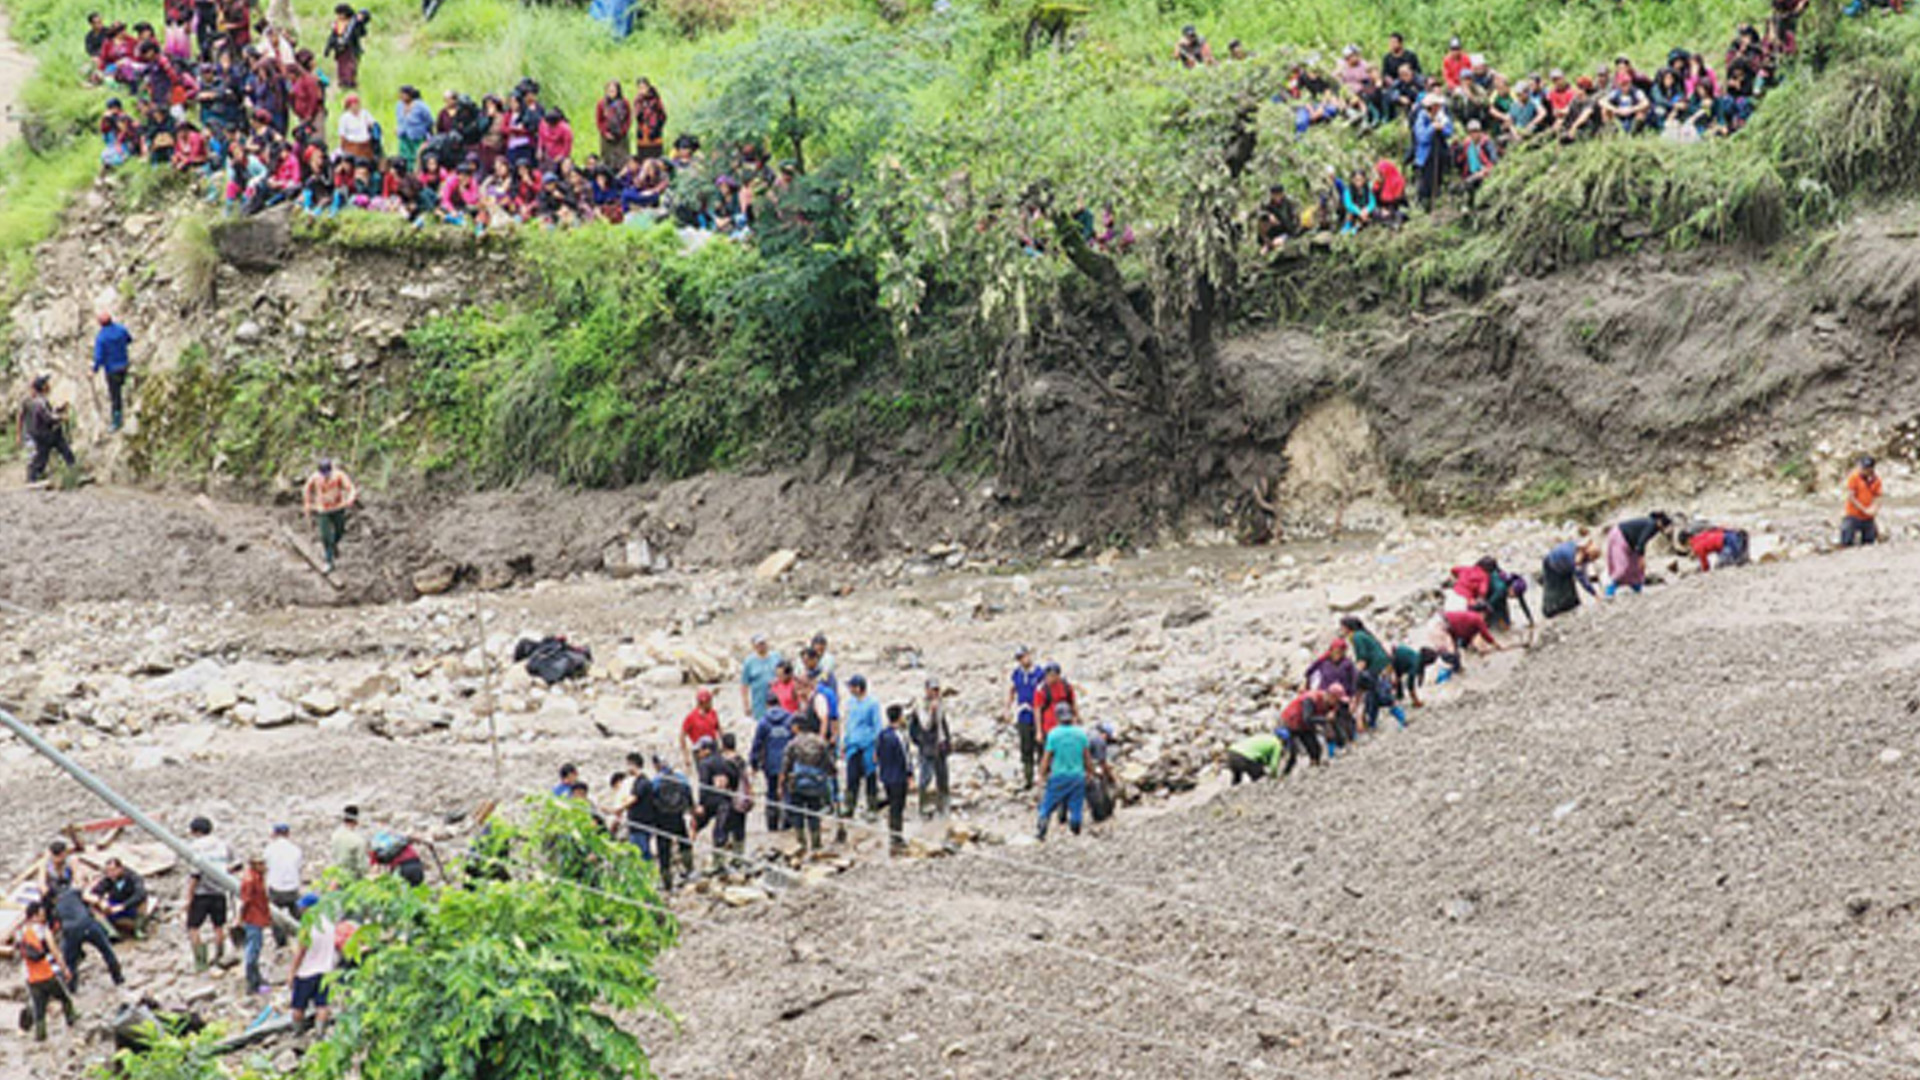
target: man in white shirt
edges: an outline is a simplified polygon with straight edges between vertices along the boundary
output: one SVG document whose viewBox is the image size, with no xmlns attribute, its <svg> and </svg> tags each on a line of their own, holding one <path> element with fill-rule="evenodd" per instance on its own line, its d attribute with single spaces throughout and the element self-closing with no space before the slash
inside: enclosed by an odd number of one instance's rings
<svg viewBox="0 0 1920 1080">
<path fill-rule="evenodd" d="M 299 846 L 290 839 L 290 825 L 282 823 L 273 826 L 272 838 L 264 848 L 263 857 L 266 867 L 265 880 L 271 904 L 298 921 L 297 905 L 302 887 L 303 852 Z M 273 929 L 276 948 L 283 948 L 286 944 L 286 932 L 276 923 Z"/>
</svg>

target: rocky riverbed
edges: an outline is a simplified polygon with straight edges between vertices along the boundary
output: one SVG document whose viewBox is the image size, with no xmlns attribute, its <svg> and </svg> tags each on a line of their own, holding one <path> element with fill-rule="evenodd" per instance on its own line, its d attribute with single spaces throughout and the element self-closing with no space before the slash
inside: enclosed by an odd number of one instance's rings
<svg viewBox="0 0 1920 1080">
<path fill-rule="evenodd" d="M 915 697 L 930 674 L 949 687 L 958 743 L 953 821 L 915 824 L 917 851 L 1014 852 L 1030 826 L 1014 741 L 999 717 L 1013 645 L 1026 642 L 1064 666 L 1090 719 L 1114 722 L 1126 806 L 1110 835 L 1184 851 L 1169 871 L 1211 849 L 1191 833 L 1200 821 L 1232 821 L 1306 852 L 1317 834 L 1293 835 L 1239 794 L 1219 803 L 1218 752 L 1238 734 L 1273 725 L 1285 692 L 1348 610 L 1396 640 L 1435 610 L 1445 568 L 1488 552 L 1527 572 L 1572 526 L 1525 519 L 1472 523 L 1390 519 L 1381 533 L 1259 549 L 1202 545 L 1023 562 L 981 558 L 946 544 L 859 566 L 782 556 L 752 568 L 703 570 L 609 557 L 609 569 L 487 592 L 470 583 L 408 603 L 348 608 L 249 608 L 156 596 L 0 612 L 0 699 L 170 824 L 206 813 L 241 852 L 264 844 L 270 822 L 289 821 L 309 850 L 319 851 L 340 805 L 358 802 L 376 822 L 457 847 L 476 806 L 545 787 L 560 761 L 578 761 L 597 792 L 630 749 L 668 752 L 697 686 L 716 686 L 729 729 L 748 737 L 732 682 L 749 636 L 760 632 L 789 652 L 817 631 L 830 635 L 841 675 L 865 672 L 883 702 Z M 809 875 L 821 896 L 749 872 L 711 880 L 679 901 L 693 915 L 804 903 L 808 919 L 848 904 L 834 883 L 847 875 L 883 892 L 962 886 L 931 870 L 900 883 L 873 868 L 879 845 L 858 830 L 843 859 Z M 0 746 L 1 866 L 21 864 L 65 823 L 103 816 L 104 809 L 17 743 Z M 1789 500 L 1737 518 L 1721 505 L 1687 508 L 1753 528 L 1760 567 L 1728 577 L 1789 581 L 1826 546 L 1826 506 Z M 206 980 L 185 970 L 178 928 L 128 953 L 137 986 L 233 1022 L 253 1015 L 236 973 Z M 1425 754 L 1452 723 L 1453 698 L 1508 681 L 1534 660 L 1511 655 L 1434 694 L 1410 744 L 1385 736 L 1354 758 Z M 515 641 L 559 633 L 594 651 L 588 677 L 545 688 L 510 660 Z M 725 1075 L 705 1034 L 726 1010 L 705 988 L 678 998 L 669 979 L 669 998 L 688 1003 L 691 1040 L 669 1040 L 670 1075 Z M 1653 559 L 1660 595 L 1714 597 L 1675 554 Z M 0 1067 L 51 1069 L 100 1050 L 74 1041 L 32 1060 L 1 1050 Z M 71 493 L 14 493 L 17 507 L 56 512 Z M 1345 760 L 1333 772 L 1363 818 L 1368 804 Z M 1616 628 L 1651 597 L 1620 601 L 1600 617 Z M 999 1075 L 988 1056 L 953 1065 L 954 1075 Z M 757 1075 L 814 1075 L 750 1054 Z M 96 1018 L 116 1000 L 96 979 L 86 1005 Z M 699 928 L 675 967 L 699 968 Z M 1462 887 L 1461 911 L 1500 903 Z M 169 899 L 185 887 L 177 875 L 153 885 Z M 1650 655 L 1661 670 L 1686 670 L 1684 658 Z M 1205 890 L 1206 875 L 1182 873 L 1183 890 Z M 1136 864 L 1124 873 L 1139 884 L 1160 873 Z M 207 596 L 210 581 L 180 582 L 183 593 Z M 1371 896 L 1364 861 L 1348 877 Z M 754 830 L 754 856 L 778 856 Z M 1889 523 L 1903 533 L 1909 511 L 1894 508 Z"/>
</svg>

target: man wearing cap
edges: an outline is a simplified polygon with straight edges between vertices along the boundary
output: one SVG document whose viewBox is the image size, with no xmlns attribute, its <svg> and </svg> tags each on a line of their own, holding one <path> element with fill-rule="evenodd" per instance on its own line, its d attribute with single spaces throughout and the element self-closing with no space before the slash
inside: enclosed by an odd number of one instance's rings
<svg viewBox="0 0 1920 1080">
<path fill-rule="evenodd" d="M 265 980 L 261 974 L 260 959 L 266 935 L 270 928 L 275 930 L 277 941 L 283 936 L 273 924 L 271 899 L 265 881 L 266 863 L 264 858 L 257 856 L 248 860 L 247 867 L 240 880 L 240 902 L 239 923 L 244 937 L 243 970 L 248 993 L 259 993 L 265 988 Z"/>
<path fill-rule="evenodd" d="M 771 650 L 764 635 L 756 634 L 751 639 L 752 652 L 742 661 L 740 681 L 743 712 L 752 716 L 756 722 L 764 717 L 767 708 L 768 692 L 778 673 L 782 658 L 779 653 Z"/>
<path fill-rule="evenodd" d="M 722 748 L 716 736 L 708 735 L 698 739 L 694 747 L 700 791 L 695 813 L 697 831 L 711 824 L 713 851 L 712 871 L 717 874 L 723 871 L 723 851 L 730 847 L 733 836 L 738 835 L 744 847 L 744 815 L 735 809 L 735 799 L 745 786 L 745 771 L 736 757 L 721 752 Z M 734 824 L 737 817 L 740 821 L 737 829 Z"/>
<path fill-rule="evenodd" d="M 1843 547 L 1874 545 L 1878 540 L 1877 520 L 1878 503 L 1883 491 L 1883 482 L 1876 472 L 1876 462 L 1870 455 L 1859 458 L 1858 466 L 1846 479 L 1847 500 L 1843 512 L 1840 542 Z"/>
<path fill-rule="evenodd" d="M 921 707 L 912 714 L 909 725 L 909 737 L 919 757 L 919 807 L 922 817 L 928 817 L 930 799 L 939 817 L 946 817 L 950 809 L 950 792 L 949 759 L 952 749 L 952 735 L 945 709 L 942 689 L 938 679 L 930 678 L 926 682 L 925 699 Z"/>
<path fill-rule="evenodd" d="M 1413 163 L 1418 173 L 1418 196 L 1423 209 L 1431 212 L 1434 201 L 1443 190 L 1446 163 L 1451 160 L 1448 143 L 1454 132 L 1453 120 L 1446 111 L 1444 96 L 1430 91 L 1423 98 L 1413 120 Z"/>
<path fill-rule="evenodd" d="M 89 889 L 89 902 L 112 930 L 124 939 L 137 935 L 150 898 L 143 877 L 129 868 L 118 858 L 108 858 L 103 865 L 101 878 Z"/>
<path fill-rule="evenodd" d="M 1057 707 L 1063 703 L 1077 708 L 1077 696 L 1073 687 L 1063 676 L 1061 667 L 1056 661 L 1045 664 L 1043 681 L 1033 694 L 1033 706 L 1038 726 L 1039 735 L 1043 743 L 1057 722 Z"/>
<path fill-rule="evenodd" d="M 1016 666 L 1013 670 L 1007 706 L 1008 719 L 1015 724 L 1018 732 L 1020 759 L 1024 777 L 1023 791 L 1033 788 L 1035 768 L 1039 759 L 1039 745 L 1034 707 L 1034 697 L 1045 678 L 1044 671 L 1035 665 L 1030 647 L 1021 644 L 1015 651 Z"/>
<path fill-rule="evenodd" d="M 110 312 L 103 310 L 96 316 L 100 327 L 94 342 L 93 372 L 105 376 L 110 405 L 110 430 L 117 433 L 122 429 L 124 414 L 124 388 L 130 366 L 129 350 L 133 339 L 127 328 L 116 322 Z"/>
<path fill-rule="evenodd" d="M 303 489 L 303 509 L 308 521 L 317 520 L 326 573 L 331 574 L 335 568 L 339 544 L 345 530 L 347 510 L 357 502 L 357 487 L 348 475 L 329 458 L 322 457 L 318 462 L 316 470 L 307 480 Z"/>
<path fill-rule="evenodd" d="M 282 823 L 273 825 L 271 838 L 263 849 L 264 883 L 271 906 L 283 910 L 290 916 L 297 918 L 297 902 L 301 894 L 304 857 L 302 850 L 291 838 L 289 825 Z M 277 949 L 286 945 L 286 932 L 277 925 L 272 929 Z"/>
<path fill-rule="evenodd" d="M 423 101 L 417 88 L 404 84 L 400 89 L 396 112 L 396 130 L 399 146 L 399 155 L 411 171 L 415 167 L 421 146 L 432 136 L 435 119 L 433 112 Z"/>
<path fill-rule="evenodd" d="M 683 719 L 680 735 L 683 762 L 690 772 L 696 767 L 698 745 L 703 742 L 717 742 L 721 731 L 720 719 L 714 707 L 711 689 L 703 688 L 697 689 L 695 706 Z M 765 713 L 764 703 L 760 712 Z"/>
<path fill-rule="evenodd" d="M 1461 39 L 1453 36 L 1448 43 L 1448 49 L 1443 59 L 1442 72 L 1443 80 L 1450 91 L 1457 92 L 1462 89 L 1465 78 L 1472 68 L 1472 60 L 1464 51 Z"/>
<path fill-rule="evenodd" d="M 33 484 L 44 480 L 51 456 L 57 453 L 70 469 L 76 463 L 65 432 L 65 406 L 57 408 L 49 401 L 50 376 L 43 374 L 32 379 L 29 395 L 19 414 L 19 433 L 30 453 L 26 482 Z"/>
<path fill-rule="evenodd" d="M 341 874 L 349 881 L 358 880 L 366 876 L 369 859 L 369 844 L 367 838 L 359 829 L 360 813 L 358 806 L 348 805 L 343 811 L 341 823 L 332 834 L 329 847 L 332 869 Z"/>
<path fill-rule="evenodd" d="M 845 763 L 845 784 L 842 816 L 851 817 L 858 804 L 861 786 L 866 788 L 869 811 L 878 811 L 880 798 L 873 754 L 883 725 L 881 707 L 868 693 L 868 683 L 863 675 L 855 674 L 849 678 L 847 685 L 851 696 L 845 707 L 845 728 L 842 740 L 842 751 Z"/>
<path fill-rule="evenodd" d="M 1075 723 L 1074 708 L 1062 701 L 1053 710 L 1055 722 L 1046 739 L 1041 766 L 1045 787 L 1038 818 L 1036 838 L 1045 841 L 1050 817 L 1059 809 L 1065 807 L 1069 829 L 1077 835 L 1081 832 L 1088 774 L 1093 769 L 1088 734 Z"/>
<path fill-rule="evenodd" d="M 337 966 L 338 956 L 335 941 L 335 923 L 317 910 L 309 921 L 305 915 L 319 904 L 319 897 L 309 892 L 298 900 L 297 907 L 305 922 L 300 932 L 292 962 L 290 979 L 291 1009 L 296 1033 L 308 1030 L 308 1011 L 314 1012 L 314 1022 L 323 1032 L 330 1019 L 330 989 L 325 983 Z"/>
</svg>

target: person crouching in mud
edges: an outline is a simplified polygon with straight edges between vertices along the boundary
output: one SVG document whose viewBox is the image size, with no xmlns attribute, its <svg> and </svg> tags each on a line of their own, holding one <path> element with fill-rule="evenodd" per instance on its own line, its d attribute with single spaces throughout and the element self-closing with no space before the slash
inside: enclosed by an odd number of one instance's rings
<svg viewBox="0 0 1920 1080">
<path fill-rule="evenodd" d="M 1672 526 L 1672 519 L 1665 513 L 1657 510 L 1644 517 L 1629 519 L 1616 524 L 1608 533 L 1607 556 L 1609 583 L 1604 593 L 1611 599 L 1621 587 L 1629 588 L 1636 594 L 1643 590 L 1645 582 L 1645 559 L 1647 546 L 1655 536 L 1667 534 Z"/>
</svg>

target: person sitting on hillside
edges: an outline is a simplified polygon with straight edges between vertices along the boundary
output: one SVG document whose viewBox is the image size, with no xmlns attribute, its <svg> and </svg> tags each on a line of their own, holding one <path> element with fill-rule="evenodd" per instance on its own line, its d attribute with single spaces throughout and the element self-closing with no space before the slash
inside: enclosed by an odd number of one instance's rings
<svg viewBox="0 0 1920 1080">
<path fill-rule="evenodd" d="M 1639 133 L 1646 125 L 1651 109 L 1651 102 L 1648 96 L 1628 73 L 1617 74 L 1614 87 L 1601 98 L 1599 108 L 1604 117 L 1617 126 L 1622 133 L 1630 135 Z"/>
<path fill-rule="evenodd" d="M 1174 49 L 1174 58 L 1186 68 L 1191 69 L 1201 66 L 1211 66 L 1217 63 L 1210 47 L 1204 38 L 1199 35 L 1195 26 L 1191 24 L 1184 26 Z"/>
<path fill-rule="evenodd" d="M 1474 66 L 1472 58 L 1465 52 L 1460 38 L 1452 37 L 1442 61 L 1442 78 L 1449 91 L 1456 92 L 1462 89 L 1467 76 Z"/>
<path fill-rule="evenodd" d="M 1563 144 L 1575 142 L 1580 138 L 1597 134 L 1600 129 L 1602 116 L 1593 80 L 1586 76 L 1582 76 L 1574 82 L 1577 92 L 1564 115 L 1559 130 L 1560 140 Z"/>
<path fill-rule="evenodd" d="M 1468 206 L 1473 207 L 1479 187 L 1484 181 L 1489 171 L 1499 160 L 1498 148 L 1492 139 L 1483 129 L 1479 120 L 1468 121 L 1466 138 L 1455 152 L 1462 179 L 1466 189 Z"/>
<path fill-rule="evenodd" d="M 1523 141 L 1536 134 L 1551 122 L 1551 113 L 1544 103 L 1535 95 L 1531 82 L 1524 82 L 1513 90 L 1512 96 L 1504 108 L 1495 110 L 1497 118 L 1504 128 L 1506 138 L 1511 142 Z"/>
<path fill-rule="evenodd" d="M 1377 220 L 1391 228 L 1396 228 L 1404 222 L 1406 206 L 1406 182 L 1403 174 L 1396 163 L 1387 159 L 1382 159 L 1375 164 L 1372 188 Z"/>
<path fill-rule="evenodd" d="M 1288 242 L 1300 233 L 1300 213 L 1281 184 L 1270 185 L 1267 199 L 1256 212 L 1255 229 L 1260 252 L 1264 254 L 1273 254 L 1283 249 Z"/>
<path fill-rule="evenodd" d="M 1366 126 L 1377 126 L 1388 121 L 1390 111 L 1382 93 L 1380 80 L 1375 70 L 1365 59 L 1357 45 L 1349 44 L 1344 49 L 1341 63 L 1335 68 L 1335 75 L 1348 96 L 1364 110 L 1362 121 Z"/>
</svg>

